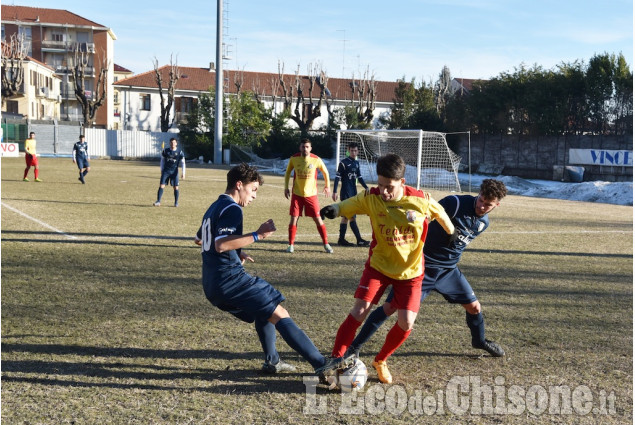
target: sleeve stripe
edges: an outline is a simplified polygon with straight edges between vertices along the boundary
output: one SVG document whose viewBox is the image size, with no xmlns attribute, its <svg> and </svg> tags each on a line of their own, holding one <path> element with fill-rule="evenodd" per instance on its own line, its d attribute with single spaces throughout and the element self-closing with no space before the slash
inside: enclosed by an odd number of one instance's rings
<svg viewBox="0 0 635 425">
<path fill-rule="evenodd" d="M 241 209 L 241 213 L 242 212 L 242 208 L 236 203 L 233 203 L 222 209 L 218 216 L 220 218 L 227 209 L 235 206 Z"/>
<path fill-rule="evenodd" d="M 453 195 L 453 197 L 456 201 L 456 207 L 454 212 L 451 217 L 452 218 L 454 218 L 458 212 L 459 208 L 459 200 L 457 195 Z"/>
</svg>

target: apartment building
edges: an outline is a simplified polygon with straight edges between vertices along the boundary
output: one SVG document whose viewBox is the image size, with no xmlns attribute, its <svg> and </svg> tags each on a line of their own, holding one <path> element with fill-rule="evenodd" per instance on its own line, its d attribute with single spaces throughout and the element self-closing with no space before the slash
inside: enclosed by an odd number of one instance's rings
<svg viewBox="0 0 635 425">
<path fill-rule="evenodd" d="M 75 96 L 72 69 L 76 52 L 84 53 L 89 63 L 85 70 L 87 76 L 85 83 L 87 97 L 92 100 L 97 94 L 97 78 L 104 58 L 109 67 L 106 76 L 106 100 L 96 114 L 94 123 L 97 127 L 112 128 L 114 120 L 113 106 L 114 50 L 115 33 L 109 28 L 66 10 L 7 5 L 2 4 L 1 9 L 2 41 L 8 40 L 15 33 L 24 39 L 29 57 L 51 67 L 56 75 L 60 99 L 59 106 L 61 120 L 82 120 L 81 107 Z"/>
</svg>

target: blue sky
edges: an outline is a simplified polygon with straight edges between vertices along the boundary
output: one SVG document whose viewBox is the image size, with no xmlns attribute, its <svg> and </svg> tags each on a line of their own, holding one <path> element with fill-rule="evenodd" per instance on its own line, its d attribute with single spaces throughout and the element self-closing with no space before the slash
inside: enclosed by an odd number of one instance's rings
<svg viewBox="0 0 635 425">
<path fill-rule="evenodd" d="M 368 67 L 378 80 L 395 80 L 404 76 L 409 80 L 436 80 L 443 66 L 449 67 L 453 77 L 474 78 L 490 78 L 518 67 L 521 63 L 551 68 L 563 62 L 587 61 L 596 53 L 623 53 L 632 70 L 633 58 L 633 2 L 629 0 L 529 0 L 425 0 L 379 1 L 324 0 L 306 3 L 286 0 L 228 0 L 226 4 L 227 22 L 226 39 L 232 50 L 232 58 L 227 64 L 229 69 L 244 69 L 250 71 L 277 72 L 278 61 L 285 63 L 285 72 L 292 73 L 299 64 L 301 73 L 306 73 L 308 64 L 319 64 L 333 77 L 357 75 Z M 114 0 L 108 1 L 56 0 L 53 7 L 67 10 L 111 28 L 118 38 L 115 44 L 115 62 L 137 73 L 152 70 L 152 59 L 156 56 L 161 64 L 167 63 L 172 52 L 181 66 L 204 67 L 215 60 L 216 0 L 189 0 L 181 2 L 161 0 Z M 52 7 L 51 1 L 32 0 L 28 3 L 12 0 L 17 6 Z"/>
</svg>

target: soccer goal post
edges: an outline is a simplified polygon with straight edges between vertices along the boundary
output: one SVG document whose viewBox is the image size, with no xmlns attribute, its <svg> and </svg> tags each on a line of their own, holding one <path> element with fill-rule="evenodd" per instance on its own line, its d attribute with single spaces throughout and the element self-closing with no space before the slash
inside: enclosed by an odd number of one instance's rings
<svg viewBox="0 0 635 425">
<path fill-rule="evenodd" d="M 377 182 L 376 167 L 377 160 L 380 156 L 390 153 L 398 154 L 403 158 L 406 164 L 406 184 L 414 187 L 453 192 L 461 192 L 458 173 L 461 157 L 449 149 L 444 133 L 415 130 L 339 130 L 337 134 L 336 165 L 344 157 L 348 155 L 348 146 L 353 143 L 357 144 L 359 148 L 358 158 L 362 176 L 366 182 Z"/>
</svg>

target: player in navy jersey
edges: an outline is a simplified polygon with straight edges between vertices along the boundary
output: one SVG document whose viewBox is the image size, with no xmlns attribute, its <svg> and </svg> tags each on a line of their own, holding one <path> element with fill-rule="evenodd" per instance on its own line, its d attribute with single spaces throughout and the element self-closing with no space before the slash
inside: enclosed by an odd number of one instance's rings
<svg viewBox="0 0 635 425">
<path fill-rule="evenodd" d="M 340 198 L 342 201 L 356 195 L 357 193 L 357 180 L 361 184 L 364 189 L 369 189 L 361 175 L 359 162 L 357 160 L 357 156 L 359 152 L 359 148 L 356 143 L 352 143 L 347 146 L 349 155 L 339 163 L 334 184 L 334 188 L 332 196 L 333 201 L 337 201 L 337 194 L 338 184 L 341 180 Z M 357 240 L 357 245 L 365 247 L 369 246 L 370 242 L 362 238 L 356 222 L 356 217 L 354 216 L 349 219 L 345 217 L 341 217 L 338 245 L 343 246 L 354 246 L 345 239 L 346 230 L 349 223 L 352 230 Z"/>
<path fill-rule="evenodd" d="M 430 223 L 424 247 L 425 270 L 422 285 L 421 303 L 432 290 L 439 292 L 450 303 L 460 304 L 466 309 L 466 321 L 471 333 L 471 343 L 474 348 L 483 349 L 495 357 L 501 357 L 505 355 L 503 348 L 498 344 L 485 338 L 485 327 L 481 306 L 470 285 L 458 267 L 462 253 L 473 240 L 489 227 L 488 213 L 498 206 L 507 193 L 504 183 L 493 179 L 487 179 L 482 182 L 479 193 L 476 197 L 469 195 L 454 195 L 448 196 L 439 201 L 460 233 L 456 240 L 448 244 L 448 236 L 440 225 L 435 222 Z M 383 306 L 376 309 L 370 314 L 363 327 L 351 345 L 350 351 L 358 353 L 361 347 L 395 310 L 390 305 L 392 292 Z"/>
<path fill-rule="evenodd" d="M 83 184 L 85 184 L 85 177 L 89 170 L 90 170 L 90 166 L 89 162 L 90 158 L 88 152 L 84 134 L 79 136 L 79 141 L 74 144 L 72 153 L 73 161 L 77 166 L 79 170 L 79 180 Z"/>
<path fill-rule="evenodd" d="M 274 222 L 270 219 L 261 224 L 256 232 L 243 232 L 243 208 L 256 199 L 256 194 L 264 179 L 255 168 L 243 163 L 232 168 L 227 175 L 227 189 L 209 208 L 205 214 L 195 241 L 202 246 L 202 279 L 205 295 L 213 305 L 245 322 L 254 324 L 265 355 L 262 370 L 268 373 L 276 373 L 282 371 L 295 370 L 295 367 L 280 360 L 276 347 L 276 329 L 287 344 L 309 362 L 317 373 L 334 373 L 334 369 L 349 365 L 340 359 L 328 359 L 323 356 L 308 337 L 295 323 L 280 303 L 285 300 L 284 296 L 269 283 L 261 278 L 248 274 L 243 266 L 245 260 L 254 261 L 242 248 L 273 235 L 276 229 Z"/>
<path fill-rule="evenodd" d="M 170 138 L 170 147 L 163 150 L 162 152 L 160 168 L 161 172 L 160 186 L 157 195 L 157 201 L 152 205 L 156 206 L 160 206 L 165 186 L 169 183 L 174 187 L 174 206 L 178 208 L 179 196 L 179 183 L 178 168 L 180 163 L 182 171 L 181 179 L 185 179 L 185 156 L 182 150 L 177 150 L 177 140 L 174 138 Z"/>
</svg>

